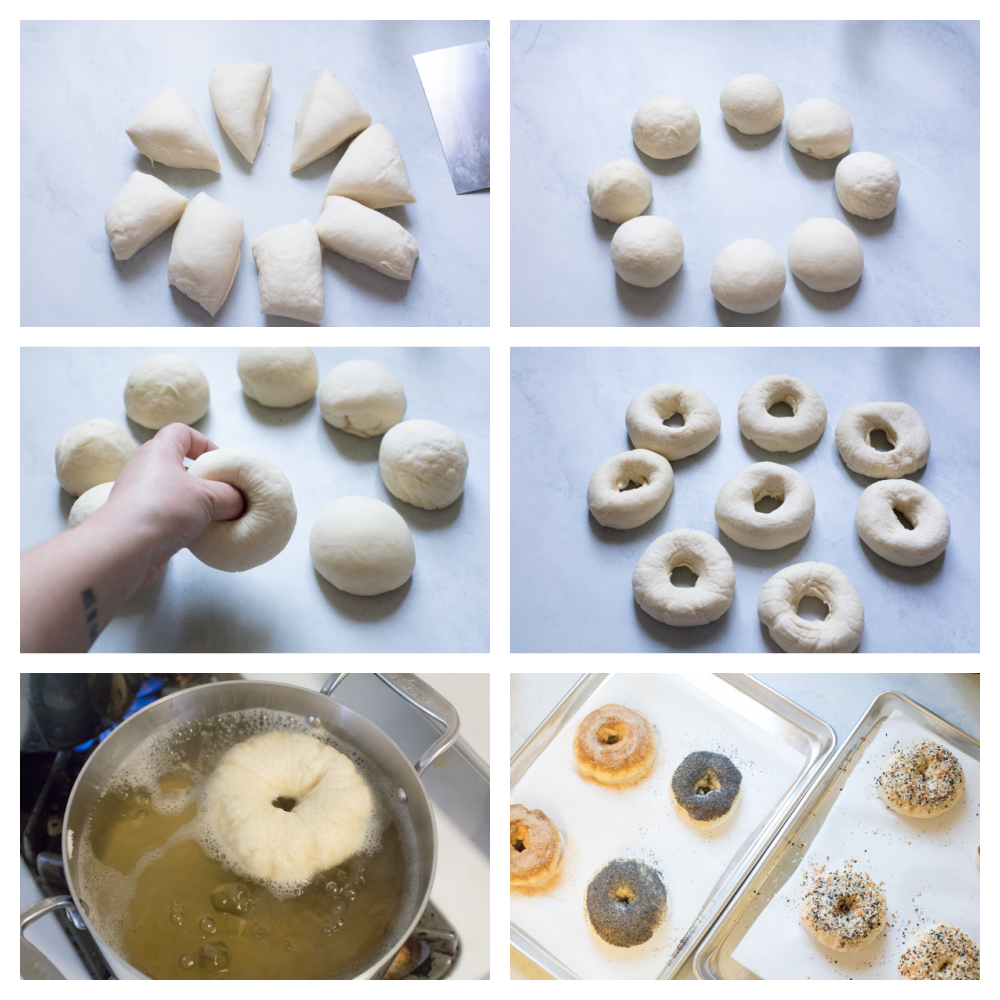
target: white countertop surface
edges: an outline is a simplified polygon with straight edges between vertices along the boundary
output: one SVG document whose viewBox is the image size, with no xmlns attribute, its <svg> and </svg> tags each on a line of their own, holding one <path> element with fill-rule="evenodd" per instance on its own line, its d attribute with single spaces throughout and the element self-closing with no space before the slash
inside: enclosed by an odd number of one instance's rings
<svg viewBox="0 0 1000 1000">
<path fill-rule="evenodd" d="M 845 573 L 865 605 L 865 629 L 859 652 L 979 652 L 980 509 L 979 353 L 977 348 L 681 348 L 657 349 L 511 349 L 511 652 L 780 652 L 757 616 L 757 600 L 764 583 L 781 568 L 805 561 L 831 562 Z M 873 481 L 850 471 L 840 458 L 834 438 L 836 423 L 847 406 L 871 400 L 904 401 L 915 407 L 928 427 L 932 443 L 928 466 L 911 476 L 943 502 L 952 523 L 947 551 L 923 567 L 903 568 L 881 559 L 859 540 L 854 521 L 858 498 Z M 602 462 L 630 448 L 624 418 L 629 401 L 642 390 L 659 382 L 677 382 L 703 390 L 720 410 L 723 429 L 713 445 L 673 464 L 675 486 L 665 508 L 645 525 L 629 530 L 602 528 L 590 515 L 585 497 L 591 476 Z M 660 535 L 679 528 L 699 529 L 718 539 L 734 560 L 737 579 L 733 604 L 720 619 L 703 627 L 667 626 L 644 613 L 633 600 L 630 578 L 641 553 Z M 804 475 L 815 493 L 816 517 L 804 540 L 771 552 L 746 548 L 730 540 L 714 522 L 714 504 L 721 486 L 740 469 L 761 460 L 785 464 Z M 742 394 L 757 378 L 776 373 L 792 374 L 813 386 L 827 404 L 828 422 L 820 442 L 795 454 L 764 452 L 741 435 L 736 411 Z"/>
<path fill-rule="evenodd" d="M 351 88 L 373 119 L 391 131 L 401 149 L 417 203 L 384 211 L 414 235 L 421 253 L 411 282 L 395 280 L 324 249 L 325 326 L 484 326 L 489 324 L 489 192 L 456 195 L 412 55 L 487 39 L 489 21 L 277 21 L 77 21 L 21 22 L 21 326 L 296 326 L 299 320 L 261 316 L 257 276 L 251 246 L 257 237 L 276 226 L 319 218 L 327 182 L 346 145 L 291 175 L 289 170 L 296 113 L 304 94 L 324 68 Z M 214 320 L 198 304 L 167 284 L 167 264 L 174 226 L 126 261 L 115 261 L 104 230 L 105 210 L 134 170 L 151 173 L 191 199 L 201 190 L 244 215 L 240 268 L 228 297 Z M 192 104 L 220 159 L 221 173 L 153 165 L 131 143 L 124 130 L 143 107 L 166 87 L 178 88 Z M 273 68 L 272 98 L 259 153 L 252 168 L 232 144 L 216 118 L 207 87 L 215 63 L 267 61 Z"/>
<path fill-rule="evenodd" d="M 511 22 L 511 323 L 516 326 L 663 326 L 776 325 L 789 326 L 975 326 L 979 324 L 980 146 L 979 22 L 825 21 Z M 834 294 L 815 293 L 790 273 L 780 304 L 756 316 L 742 316 L 717 305 L 708 285 L 712 267 L 723 247 L 748 236 L 765 240 L 786 261 L 789 236 L 803 221 L 818 216 L 845 221 L 861 241 L 866 266 L 859 284 Z M 610 241 L 618 227 L 591 214 L 586 180 L 599 166 L 623 158 L 642 165 L 652 180 L 653 200 L 645 214 L 669 217 L 684 237 L 685 260 L 678 274 L 656 289 L 637 288 L 617 278 L 610 260 Z M 902 175 L 897 209 L 883 220 L 869 221 L 843 212 L 832 183 L 838 159 L 822 161 L 796 151 L 787 143 L 786 117 L 799 103 L 817 96 L 833 100 L 849 112 L 855 130 L 851 152 L 872 151 L 891 157 Z M 667 95 L 685 98 L 698 112 L 702 129 L 699 145 L 684 157 L 655 161 L 634 148 L 629 127 L 634 113 L 646 100 Z M 784 95 L 785 123 L 764 136 L 745 136 L 726 124 L 718 105 L 721 89 L 732 77 L 753 71 L 773 78 Z"/>
<path fill-rule="evenodd" d="M 406 418 L 430 418 L 454 428 L 464 439 L 470 460 L 464 493 L 445 510 L 427 511 L 399 501 L 384 488 L 378 466 L 379 438 L 361 439 L 324 423 L 316 399 L 288 410 L 265 408 L 244 396 L 236 371 L 237 348 L 21 348 L 21 550 L 65 530 L 73 498 L 58 486 L 53 457 L 56 444 L 68 429 L 101 415 L 127 428 L 141 445 L 154 434 L 127 419 L 121 392 L 135 363 L 158 353 L 181 353 L 197 361 L 208 378 L 213 396 L 207 415 L 194 426 L 220 446 L 243 445 L 272 456 L 292 482 L 299 521 L 286 548 L 271 561 L 244 573 L 222 573 L 200 562 L 185 549 L 176 554 L 153 587 L 132 599 L 93 645 L 94 652 L 485 652 L 489 651 L 489 354 L 486 348 L 315 348 L 321 381 L 335 365 L 360 356 L 381 363 L 402 380 L 408 400 Z M 392 505 L 406 521 L 414 538 L 417 561 L 413 578 L 395 591 L 374 597 L 359 597 L 337 590 L 314 571 L 307 548 L 314 518 L 338 497 L 356 494 L 370 496 Z"/>
</svg>

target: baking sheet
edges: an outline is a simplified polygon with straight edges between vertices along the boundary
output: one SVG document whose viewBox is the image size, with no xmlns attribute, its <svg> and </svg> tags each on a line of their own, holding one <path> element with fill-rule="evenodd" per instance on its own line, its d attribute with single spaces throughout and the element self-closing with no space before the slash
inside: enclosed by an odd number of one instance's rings
<svg viewBox="0 0 1000 1000">
<path fill-rule="evenodd" d="M 657 978 L 685 940 L 685 935 L 733 858 L 752 840 L 755 831 L 803 769 L 803 755 L 681 678 L 655 675 L 616 675 L 603 684 L 577 711 L 511 790 L 511 802 L 541 809 L 552 819 L 564 840 L 565 857 L 554 883 L 530 893 L 511 892 L 511 924 L 583 979 Z M 671 897 L 668 918 L 649 942 L 631 949 L 616 949 L 602 942 L 587 926 L 583 901 L 588 882 L 606 862 L 618 856 L 636 857 L 658 869 Z M 579 722 L 594 708 L 616 702 L 638 710 L 657 728 L 658 754 L 651 776 L 636 784 L 618 789 L 582 779 L 577 773 L 571 745 Z M 689 752 L 708 749 L 731 757 L 743 774 L 743 797 L 733 817 L 716 830 L 698 831 L 680 820 L 669 800 L 669 782 L 675 768 Z"/>
<path fill-rule="evenodd" d="M 892 712 L 856 761 L 833 808 L 796 870 L 765 908 L 735 950 L 732 957 L 764 979 L 898 979 L 897 962 L 906 938 L 919 926 L 930 921 L 957 927 L 980 943 L 979 908 L 979 871 L 975 858 L 979 838 L 980 762 L 949 744 L 965 771 L 966 791 L 957 804 L 939 817 L 924 820 L 905 817 L 886 808 L 874 784 L 897 742 L 906 748 L 924 739 L 945 742 L 897 709 Z M 870 946 L 853 953 L 837 953 L 819 944 L 803 927 L 798 916 L 798 902 L 815 864 L 835 871 L 851 859 L 854 867 L 881 883 L 887 899 L 888 919 L 886 931 Z"/>
</svg>

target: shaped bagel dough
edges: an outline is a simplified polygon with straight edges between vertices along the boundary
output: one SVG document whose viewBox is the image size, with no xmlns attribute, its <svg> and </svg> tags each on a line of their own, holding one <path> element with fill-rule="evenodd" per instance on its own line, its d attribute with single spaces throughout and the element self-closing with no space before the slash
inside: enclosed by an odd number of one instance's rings
<svg viewBox="0 0 1000 1000">
<path fill-rule="evenodd" d="M 820 395 L 806 381 L 787 375 L 765 376 L 751 385 L 741 397 L 738 408 L 738 423 L 743 434 L 757 446 L 769 452 L 797 452 L 815 443 L 822 436 L 827 420 L 827 410 Z M 768 410 L 779 401 L 789 405 L 793 412 L 791 417 L 773 416 Z"/>
<path fill-rule="evenodd" d="M 326 155 L 351 136 L 367 128 L 371 123 L 371 116 L 360 104 L 351 89 L 336 79 L 330 71 L 323 70 L 307 91 L 300 105 L 296 118 L 291 168 L 293 172 Z"/>
<path fill-rule="evenodd" d="M 468 455 L 462 438 L 453 430 L 445 425 L 430 420 L 410 420 L 395 424 L 383 437 L 379 451 L 379 468 L 385 486 L 393 495 L 406 502 L 425 509 L 441 509 L 456 501 L 463 491 L 468 464 Z"/>
<path fill-rule="evenodd" d="M 168 265 L 168 282 L 198 303 L 214 317 L 226 299 L 234 281 L 240 260 L 240 244 L 243 232 L 243 219 L 240 213 L 200 192 L 188 205 L 174 234 Z"/>
<path fill-rule="evenodd" d="M 661 159 L 675 158 L 691 152 L 699 141 L 701 130 L 699 118 L 694 108 L 685 100 L 675 97 L 660 97 L 646 102 L 636 111 L 631 124 L 631 131 L 634 143 L 639 150 L 652 158 Z"/>
<path fill-rule="evenodd" d="M 264 406 L 276 408 L 288 408 L 302 404 L 314 396 L 318 385 L 318 367 L 313 350 L 308 347 L 247 347 L 242 349 L 237 361 L 237 371 L 245 394 Z"/>
<path fill-rule="evenodd" d="M 210 96 L 219 121 L 229 138 L 248 162 L 253 164 L 259 148 L 271 99 L 272 69 L 268 63 L 242 63 L 238 64 L 216 64 L 213 69 L 209 85 Z"/>
<path fill-rule="evenodd" d="M 728 245 L 716 259 L 711 273 L 710 286 L 713 295 L 721 305 L 734 312 L 749 315 L 760 313 L 774 306 L 780 299 L 786 283 L 785 265 L 779 255 L 764 241 L 757 239 L 742 239 Z"/>
<path fill-rule="evenodd" d="M 786 127 L 788 141 L 795 149 L 819 159 L 829 159 L 840 155 L 848 150 L 853 140 L 853 126 L 849 116 L 843 108 L 828 99 L 810 99 L 798 105 L 789 116 Z"/>
<path fill-rule="evenodd" d="M 113 481 L 94 486 L 79 496 L 71 508 L 68 519 L 68 527 L 72 528 L 81 523 L 104 504 L 107 500 L 114 485 Z"/>
<path fill-rule="evenodd" d="M 202 479 L 228 483 L 240 491 L 245 501 L 245 510 L 241 517 L 228 521 L 212 521 L 203 533 L 188 546 L 193 555 L 211 567 L 228 572 L 243 572 L 272 559 L 285 548 L 295 527 L 297 513 L 291 485 L 277 464 L 267 456 L 245 447 L 226 447 L 203 453 L 188 469 L 188 473 Z"/>
<path fill-rule="evenodd" d="M 126 133 L 137 149 L 152 160 L 174 167 L 220 171 L 219 159 L 190 102 L 175 88 L 167 88 L 145 106 L 139 114 L 126 129 Z"/>
<path fill-rule="evenodd" d="M 324 380 L 320 392 L 320 406 L 323 419 L 331 425 L 356 436 L 367 438 L 380 435 L 399 423 L 405 414 L 407 403 L 403 386 L 395 375 L 377 363 L 367 360 L 358 359 L 342 363 L 334 368 Z"/>
<path fill-rule="evenodd" d="M 263 234 L 253 242 L 252 251 L 259 275 L 260 313 L 278 315 L 316 324 L 322 324 L 324 308 L 324 292 L 322 270 L 322 253 L 315 227 L 304 218 L 298 223 L 278 227 Z"/>
<path fill-rule="evenodd" d="M 660 455 L 645 449 L 637 449 L 619 454 L 604 462 L 594 473 L 588 486 L 587 495 L 588 506 L 593 517 L 602 526 L 617 529 L 630 529 L 644 524 L 662 510 L 673 490 L 674 476 L 669 462 Z M 629 482 L 636 484 L 637 488 L 628 490 Z"/>
<path fill-rule="evenodd" d="M 945 550 L 950 537 L 950 519 L 944 505 L 928 490 L 919 484 L 906 479 L 881 480 L 866 488 L 859 500 L 856 512 L 856 527 L 859 537 L 881 557 L 897 565 L 910 567 L 923 565 L 933 560 Z M 905 528 L 896 515 L 897 510 L 911 523 L 912 528 Z"/>
<path fill-rule="evenodd" d="M 640 215 L 650 203 L 652 198 L 652 186 L 650 178 L 643 168 L 634 162 L 622 159 L 605 165 L 595 170 L 588 181 L 587 187 L 590 204 L 594 214 L 613 223 L 622 223 Z"/>
<path fill-rule="evenodd" d="M 675 383 L 663 383 L 645 389 L 634 397 L 627 409 L 625 421 L 629 437 L 637 448 L 651 450 L 672 461 L 697 453 L 715 440 L 721 428 L 721 417 L 715 404 L 702 392 L 691 387 Z M 684 422 L 682 426 L 670 426 L 664 422 L 676 414 L 680 414 Z"/>
<path fill-rule="evenodd" d="M 867 219 L 880 219 L 890 214 L 896 207 L 900 181 L 898 170 L 892 160 L 880 154 L 865 152 L 857 152 L 849 155 L 839 162 L 835 174 L 835 187 L 838 199 L 846 211 Z"/>
<path fill-rule="evenodd" d="M 57 477 L 62 488 L 72 495 L 77 497 L 98 485 L 115 480 L 125 465 L 137 450 L 137 446 L 127 431 L 106 418 L 97 418 L 73 428 L 64 435 L 56 447 L 55 458 Z"/>
<path fill-rule="evenodd" d="M 411 534 L 403 518 L 388 504 L 370 497 L 348 496 L 336 501 L 325 509 L 315 521 L 310 537 L 310 556 L 317 572 L 339 590 L 361 596 L 373 596 L 395 590 L 409 580 L 415 567 L 415 551 Z"/>
<path fill-rule="evenodd" d="M 846 465 L 855 472 L 877 479 L 897 479 L 916 471 L 927 464 L 931 444 L 928 430 L 917 411 L 909 404 L 898 402 L 871 402 L 854 405 L 845 410 L 837 424 L 835 438 L 838 449 Z M 871 434 L 882 429 L 892 449 L 884 452 L 871 446 Z"/>
<path fill-rule="evenodd" d="M 134 171 L 108 207 L 105 217 L 105 229 L 116 259 L 125 261 L 180 219 L 189 200 L 152 175 Z"/>
<path fill-rule="evenodd" d="M 683 262 L 684 250 L 683 238 L 679 229 L 670 219 L 654 216 L 640 216 L 632 219 L 622 224 L 612 238 L 610 252 L 613 265 L 617 273 L 624 281 L 639 287 L 657 287 L 676 274 Z"/>
<path fill-rule="evenodd" d="M 372 209 L 378 209 L 416 202 L 401 153 L 395 139 L 385 126 L 376 124 L 365 130 L 352 142 L 331 174 L 324 197 L 334 195 L 350 198 Z"/>
<path fill-rule="evenodd" d="M 840 291 L 852 286 L 860 279 L 864 265 L 863 253 L 857 237 L 850 228 L 838 220 L 826 218 L 813 218 L 803 223 L 793 233 L 788 244 L 788 261 L 793 274 L 815 291 L 830 293 Z"/>
<path fill-rule="evenodd" d="M 755 135 L 764 134 L 780 126 L 784 115 L 784 106 L 781 91 L 773 80 L 761 74 L 750 73 L 735 77 L 726 84 L 720 95 L 720 106 L 727 124 L 744 134 Z"/>
<path fill-rule="evenodd" d="M 145 359 L 137 364 L 129 375 L 124 392 L 124 402 L 128 416 L 143 427 L 156 430 L 175 422 L 191 425 L 203 417 L 208 409 L 210 398 L 209 383 L 199 366 L 189 358 L 179 355 L 164 354 Z"/>
<path fill-rule="evenodd" d="M 321 217 L 315 226 L 321 245 L 350 259 L 364 264 L 388 276 L 401 280 L 410 280 L 419 252 L 416 242 L 412 235 L 394 220 L 350 198 L 338 196 L 327 196 Z"/>
<path fill-rule="evenodd" d="M 774 550 L 804 538 L 810 531 L 815 516 L 815 501 L 813 492 L 806 478 L 791 468 L 772 462 L 762 462 L 745 467 L 728 480 L 720 490 L 715 505 L 715 520 L 725 534 L 741 545 L 760 550 Z M 768 513 L 758 512 L 754 505 L 766 496 L 780 501 L 780 506 Z"/>
</svg>

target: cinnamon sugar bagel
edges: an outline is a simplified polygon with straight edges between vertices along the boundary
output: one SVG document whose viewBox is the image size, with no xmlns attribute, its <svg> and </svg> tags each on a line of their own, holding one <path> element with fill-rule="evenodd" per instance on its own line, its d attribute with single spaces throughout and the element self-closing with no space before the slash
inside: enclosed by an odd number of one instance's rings
<svg viewBox="0 0 1000 1000">
<path fill-rule="evenodd" d="M 537 886 L 549 880 L 556 871 L 562 852 L 561 836 L 551 821 L 542 810 L 528 810 L 524 805 L 516 804 L 510 806 L 510 886 L 515 887 Z"/>
<path fill-rule="evenodd" d="M 620 784 L 634 781 L 644 776 L 651 768 L 657 752 L 653 728 L 642 715 L 624 706 L 610 703 L 595 710 L 582 720 L 575 735 L 573 749 L 579 770 L 584 775 L 606 784 Z"/>
</svg>

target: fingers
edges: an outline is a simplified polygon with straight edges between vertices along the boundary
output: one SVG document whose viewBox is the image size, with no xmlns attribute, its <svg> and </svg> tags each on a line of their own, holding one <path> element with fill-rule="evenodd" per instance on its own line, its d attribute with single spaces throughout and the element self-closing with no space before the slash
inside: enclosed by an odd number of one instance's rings
<svg viewBox="0 0 1000 1000">
<path fill-rule="evenodd" d="M 177 454 L 178 460 L 182 461 L 184 457 L 196 459 L 209 450 L 217 450 L 218 446 L 200 432 L 182 423 L 173 423 L 158 431 L 153 440 L 170 447 Z"/>
<path fill-rule="evenodd" d="M 239 490 L 227 483 L 209 480 L 200 480 L 201 484 L 208 494 L 212 503 L 212 520 L 234 520 L 238 518 L 244 513 L 245 505 L 244 497 Z"/>
</svg>

